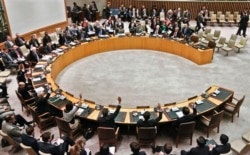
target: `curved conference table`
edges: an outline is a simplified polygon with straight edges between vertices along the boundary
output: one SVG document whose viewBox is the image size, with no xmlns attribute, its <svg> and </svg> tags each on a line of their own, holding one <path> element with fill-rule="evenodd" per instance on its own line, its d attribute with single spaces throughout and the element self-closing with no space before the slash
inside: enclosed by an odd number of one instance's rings
<svg viewBox="0 0 250 155">
<path fill-rule="evenodd" d="M 155 50 L 174 54 L 190 60 L 198 64 L 210 63 L 212 56 L 212 49 L 204 50 L 200 50 L 176 41 L 168 40 L 159 38 L 143 37 L 123 37 L 121 38 L 116 38 L 102 39 L 80 44 L 77 46 L 69 48 L 65 47 L 60 47 L 66 51 L 62 54 L 53 58 L 49 63 L 46 61 L 40 61 L 35 67 L 32 74 L 33 76 L 33 84 L 36 89 L 40 89 L 42 87 L 46 89 L 46 84 L 50 83 L 54 92 L 60 88 L 55 81 L 60 72 L 66 67 L 75 61 L 94 54 L 108 51 L 124 49 L 144 49 Z M 226 102 L 232 100 L 234 92 L 231 90 L 214 85 L 210 87 L 205 91 L 207 95 L 197 95 L 183 102 L 166 104 L 162 105 L 163 112 L 163 116 L 160 123 L 166 123 L 175 121 L 178 116 L 177 115 L 173 108 L 181 110 L 181 107 L 188 106 L 192 111 L 191 104 L 197 102 L 197 110 L 199 115 L 210 111 L 221 106 Z M 56 108 L 63 110 L 67 102 L 78 103 L 80 102 L 81 110 L 77 111 L 77 116 L 83 119 L 94 121 L 96 121 L 101 114 L 101 109 L 104 107 L 109 107 L 110 109 L 114 109 L 115 105 L 96 105 L 95 102 L 85 99 L 81 101 L 68 92 L 62 90 L 61 96 L 66 98 L 61 98 L 55 94 L 49 99 L 49 103 Z M 119 114 L 116 119 L 116 124 L 135 125 L 142 111 L 151 111 L 151 118 L 157 117 L 158 113 L 156 108 L 152 107 L 140 109 L 135 107 L 127 108 L 122 107 Z M 47 74 L 45 79 L 40 76 L 44 74 L 44 69 L 51 71 Z"/>
</svg>

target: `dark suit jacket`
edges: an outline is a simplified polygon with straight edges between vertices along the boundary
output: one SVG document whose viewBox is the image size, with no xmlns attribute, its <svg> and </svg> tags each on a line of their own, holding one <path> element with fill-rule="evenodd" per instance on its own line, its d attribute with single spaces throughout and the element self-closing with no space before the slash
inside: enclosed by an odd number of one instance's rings
<svg viewBox="0 0 250 155">
<path fill-rule="evenodd" d="M 37 52 L 36 53 L 36 54 L 33 52 L 31 50 L 27 56 L 27 60 L 33 62 L 38 62 L 41 57 L 42 59 L 42 55 Z M 38 58 L 36 57 L 38 56 Z M 37 56 L 36 55 L 37 53 Z"/>
<path fill-rule="evenodd" d="M 121 106 L 122 105 L 117 105 L 116 109 L 114 113 L 109 115 L 105 117 L 100 117 L 98 118 L 99 126 L 102 127 L 108 127 L 115 128 L 115 118 L 118 114 L 120 110 Z"/>
<path fill-rule="evenodd" d="M 222 154 L 227 153 L 230 151 L 231 147 L 230 143 L 228 143 L 224 145 L 217 145 L 213 148 L 212 153 L 212 155 L 218 155 Z"/>
<path fill-rule="evenodd" d="M 177 120 L 177 121 L 173 123 L 174 128 L 176 128 L 180 125 L 179 124 L 188 122 L 195 121 L 197 113 L 197 112 L 196 108 L 193 108 L 193 113 L 182 117 L 178 119 Z"/>
<path fill-rule="evenodd" d="M 25 44 L 25 41 L 23 37 L 20 37 L 15 39 L 15 43 L 17 46 L 19 46 L 19 47 Z M 23 40 L 21 41 L 21 40 Z M 23 41 L 23 42 L 22 42 Z"/>
<path fill-rule="evenodd" d="M 51 39 L 49 35 L 46 35 L 44 36 L 42 42 L 43 40 L 43 45 L 46 46 L 48 42 L 51 42 Z"/>
<path fill-rule="evenodd" d="M 53 155 L 61 155 L 60 150 L 61 152 L 60 148 L 60 145 L 56 146 L 58 145 L 54 145 L 50 143 L 40 142 L 38 142 L 39 146 L 39 148 L 42 152 L 47 153 L 49 153 Z"/>
<path fill-rule="evenodd" d="M 155 119 L 149 119 L 148 121 L 140 119 L 139 121 L 138 119 L 137 126 L 140 127 L 152 127 L 157 126 L 158 122 L 162 119 L 162 112 L 159 112 L 159 116 Z"/>
<path fill-rule="evenodd" d="M 39 97 L 36 102 L 36 107 L 37 105 L 36 113 L 37 111 L 38 115 L 40 115 L 44 113 L 51 111 L 50 110 L 49 106 L 48 101 L 47 101 L 50 96 L 50 95 L 51 94 L 47 93 L 46 97 Z"/>
<path fill-rule="evenodd" d="M 143 151 L 141 151 L 137 154 L 134 153 L 130 155 L 145 155 L 147 154 Z"/>
<path fill-rule="evenodd" d="M 199 147 L 191 148 L 189 152 L 188 151 L 187 155 L 210 155 L 209 147 L 207 146 L 203 146 L 205 147 Z"/>
<path fill-rule="evenodd" d="M 40 45 L 40 44 L 37 39 L 32 39 L 29 41 L 29 45 L 31 48 L 31 46 L 35 47 L 39 47 Z"/>
<path fill-rule="evenodd" d="M 26 100 L 32 98 L 32 96 L 31 96 L 26 88 L 18 88 L 18 92 L 20 93 L 24 100 Z"/>
<path fill-rule="evenodd" d="M 24 145 L 32 147 L 34 151 L 38 153 L 39 149 L 39 146 L 37 140 L 33 137 L 30 136 L 26 134 L 22 134 L 21 138 L 22 140 L 22 142 Z"/>
<path fill-rule="evenodd" d="M 18 47 L 15 52 L 15 50 L 11 50 L 10 52 L 10 56 L 14 59 L 18 59 L 18 57 L 17 53 L 20 54 L 18 55 L 22 57 L 23 55 L 20 49 Z"/>
</svg>

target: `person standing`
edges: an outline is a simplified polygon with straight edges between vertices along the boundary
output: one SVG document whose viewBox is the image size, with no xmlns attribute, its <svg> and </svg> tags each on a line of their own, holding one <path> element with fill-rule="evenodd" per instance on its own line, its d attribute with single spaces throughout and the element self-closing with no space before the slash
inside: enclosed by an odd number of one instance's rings
<svg viewBox="0 0 250 155">
<path fill-rule="evenodd" d="M 91 5 L 89 8 L 90 14 L 90 18 L 92 22 L 96 21 L 96 14 L 98 11 L 95 1 L 93 1 L 92 0 Z"/>
<path fill-rule="evenodd" d="M 248 24 L 249 19 L 249 15 L 247 9 L 243 9 L 245 10 L 241 13 L 241 19 L 239 23 L 239 27 L 237 32 L 236 35 L 241 35 L 241 31 L 243 31 L 243 34 L 242 34 L 245 38 L 246 36 L 246 32 Z"/>
</svg>

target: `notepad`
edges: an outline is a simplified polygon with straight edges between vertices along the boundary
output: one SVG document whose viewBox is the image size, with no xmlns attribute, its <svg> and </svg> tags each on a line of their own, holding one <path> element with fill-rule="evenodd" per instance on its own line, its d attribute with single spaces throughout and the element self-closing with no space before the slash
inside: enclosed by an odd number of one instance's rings
<svg viewBox="0 0 250 155">
<path fill-rule="evenodd" d="M 79 108 L 76 113 L 76 115 L 81 115 L 82 113 L 83 111 L 84 113 L 84 109 L 80 108 Z"/>
<path fill-rule="evenodd" d="M 171 110 L 174 111 L 179 111 L 179 108 L 177 107 L 172 107 Z"/>
<path fill-rule="evenodd" d="M 44 91 L 44 88 L 43 87 L 40 87 L 33 89 L 37 92 L 35 93 L 42 92 Z"/>
<path fill-rule="evenodd" d="M 44 65 L 36 65 L 35 67 L 36 69 L 40 68 L 44 68 Z"/>
<path fill-rule="evenodd" d="M 141 114 L 139 117 L 139 119 L 144 120 L 144 118 Z"/>
<path fill-rule="evenodd" d="M 81 107 L 86 109 L 87 107 L 88 109 L 88 105 L 86 104 L 82 104 Z"/>
<path fill-rule="evenodd" d="M 199 99 L 199 100 L 196 101 L 196 105 L 197 103 L 198 105 L 204 103 L 203 101 Z"/>
<path fill-rule="evenodd" d="M 176 112 L 177 117 L 180 118 L 184 116 L 183 112 L 181 111 L 177 111 L 179 112 Z"/>
<path fill-rule="evenodd" d="M 68 43 L 72 46 L 75 46 L 77 44 L 73 42 Z"/>
<path fill-rule="evenodd" d="M 33 78 L 33 82 L 40 81 L 42 79 L 39 77 L 35 78 Z"/>
<path fill-rule="evenodd" d="M 111 114 L 115 112 L 115 110 L 111 109 L 113 110 L 109 110 L 109 114 L 110 112 Z"/>
<path fill-rule="evenodd" d="M 220 92 L 218 89 L 213 92 L 218 95 Z"/>
</svg>

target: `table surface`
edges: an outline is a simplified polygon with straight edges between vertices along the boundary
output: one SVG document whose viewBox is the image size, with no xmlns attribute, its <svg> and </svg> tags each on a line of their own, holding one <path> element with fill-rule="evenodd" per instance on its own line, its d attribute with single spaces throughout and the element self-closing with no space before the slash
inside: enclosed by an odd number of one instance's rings
<svg viewBox="0 0 250 155">
<path fill-rule="evenodd" d="M 156 50 L 177 55 L 190 60 L 198 64 L 210 63 L 212 59 L 212 49 L 203 50 L 197 49 L 185 44 L 176 41 L 159 38 L 145 37 L 124 37 L 120 38 L 115 38 L 103 39 L 82 43 L 77 46 L 68 48 L 64 46 L 59 47 L 65 51 L 56 57 L 52 58 L 49 63 L 46 61 L 39 61 L 37 65 L 44 65 L 47 72 L 45 81 L 42 77 L 40 81 L 33 81 L 34 88 L 37 88 L 49 83 L 51 86 L 53 91 L 58 90 L 60 87 L 56 84 L 55 80 L 61 71 L 70 64 L 82 58 L 98 53 L 115 50 L 124 49 L 143 49 Z M 208 112 L 216 108 L 232 98 L 234 92 L 230 90 L 214 85 L 207 89 L 207 94 L 212 94 L 205 98 L 200 94 L 195 98 L 174 104 L 162 105 L 163 112 L 163 116 L 160 123 L 165 123 L 173 121 L 176 119 L 176 112 L 172 111 L 172 107 L 179 107 L 179 110 L 185 106 L 189 107 L 192 112 L 192 109 L 190 105 L 198 100 L 203 100 L 203 104 L 197 105 L 198 115 Z M 61 95 L 62 95 L 66 98 L 62 100 L 53 92 L 49 101 L 51 105 L 59 109 L 63 110 L 67 102 L 78 103 L 82 110 L 77 113 L 78 117 L 85 119 L 97 121 L 98 118 L 101 114 L 101 110 L 103 107 L 97 105 L 93 102 L 77 98 L 68 92 L 62 91 Z M 145 111 L 151 111 L 151 119 L 158 116 L 157 108 L 153 107 L 142 109 L 137 109 L 136 107 L 126 108 L 122 107 L 119 114 L 116 119 L 116 123 L 121 124 L 135 124 L 141 114 Z M 44 70 L 34 69 L 32 76 L 37 79 L 44 74 Z M 215 96 L 214 93 L 217 89 L 221 92 Z M 115 108 L 106 106 L 103 106 L 112 110 Z"/>
</svg>

